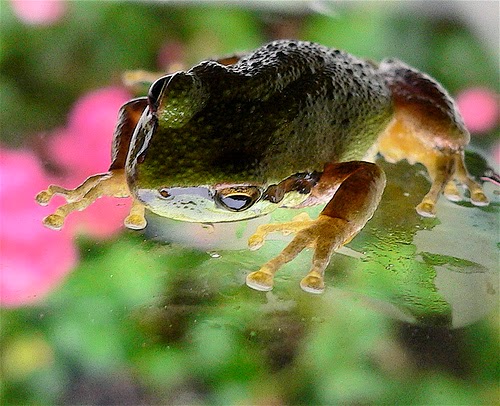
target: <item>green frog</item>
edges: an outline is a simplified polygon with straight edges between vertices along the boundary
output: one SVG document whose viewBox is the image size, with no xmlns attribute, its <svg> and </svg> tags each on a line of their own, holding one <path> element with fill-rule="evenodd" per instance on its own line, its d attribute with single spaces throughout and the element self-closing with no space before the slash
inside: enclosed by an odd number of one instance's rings
<svg viewBox="0 0 500 406">
<path fill-rule="evenodd" d="M 239 221 L 265 215 L 279 207 L 300 208 L 322 204 L 324 208 L 315 220 L 303 215 L 289 222 L 260 225 L 249 241 L 250 250 L 259 248 L 271 232 L 292 233 L 296 235 L 280 254 L 246 277 L 248 287 L 264 291 L 272 290 L 274 273 L 284 264 L 292 260 L 306 247 L 313 247 L 312 267 L 299 284 L 306 292 L 321 293 L 324 289 L 324 272 L 333 253 L 354 238 L 372 216 L 381 198 L 386 182 L 384 172 L 373 161 L 377 152 L 390 162 L 406 159 L 412 164 L 418 162 L 426 167 L 432 182 L 430 189 L 416 209 L 421 216 L 434 217 L 436 201 L 442 192 L 451 201 L 462 200 L 456 184 L 464 185 L 470 192 L 470 202 L 479 207 L 489 203 L 480 185 L 472 180 L 464 165 L 464 148 L 471 139 L 452 98 L 436 80 L 398 60 L 387 59 L 378 64 L 358 58 L 343 51 L 304 41 L 282 40 L 272 42 L 252 52 L 216 60 L 204 61 L 188 70 L 159 77 L 150 87 L 148 95 L 128 101 L 120 109 L 112 143 L 112 161 L 108 172 L 91 176 L 74 190 L 52 185 L 35 197 L 44 206 L 56 194 L 64 196 L 68 202 L 43 220 L 47 228 L 60 229 L 68 213 L 85 208 L 101 196 L 130 197 L 134 200 L 124 226 L 133 229 L 146 228 L 145 209 L 165 217 L 182 221 L 208 223 Z"/>
</svg>

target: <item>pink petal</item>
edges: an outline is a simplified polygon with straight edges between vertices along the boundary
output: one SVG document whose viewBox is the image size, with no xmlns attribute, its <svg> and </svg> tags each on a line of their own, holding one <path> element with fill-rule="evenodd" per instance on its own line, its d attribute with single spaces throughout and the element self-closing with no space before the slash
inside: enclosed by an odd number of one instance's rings
<svg viewBox="0 0 500 406">
<path fill-rule="evenodd" d="M 35 25 L 49 25 L 54 23 L 63 17 L 67 9 L 67 3 L 63 0 L 10 0 L 11 6 L 14 13 L 19 19 L 25 23 Z"/>
<path fill-rule="evenodd" d="M 469 131 L 479 133 L 486 132 L 493 129 L 498 124 L 499 112 L 498 96 L 492 91 L 482 88 L 470 88 L 460 93 L 456 98 L 459 110 Z"/>
<path fill-rule="evenodd" d="M 124 230 L 124 226 L 123 222 L 125 218 L 129 213 L 131 204 L 130 199 L 124 198 L 102 197 L 93 203 L 83 211 L 72 213 L 67 219 L 64 227 L 70 230 L 74 233 L 83 233 L 99 239 L 103 239 L 108 238 Z"/>
<path fill-rule="evenodd" d="M 45 233 L 38 233 L 38 239 L 23 244 L 4 238 L 0 238 L 0 306 L 17 306 L 29 304 L 41 299 L 58 286 L 77 262 L 77 251 L 71 240 L 56 232 L 47 229 Z"/>
<path fill-rule="evenodd" d="M 50 142 L 50 151 L 57 163 L 64 166 L 77 178 L 76 182 L 80 183 L 83 179 L 80 178 L 107 171 L 110 163 L 112 138 L 120 107 L 132 97 L 125 89 L 118 87 L 108 87 L 91 92 L 79 99 L 70 113 L 67 128 L 59 129 Z"/>
<path fill-rule="evenodd" d="M 50 292 L 72 268 L 77 263 L 77 251 L 69 232 L 56 232 L 45 228 L 41 222 L 43 217 L 49 213 L 49 209 L 38 206 L 34 200 L 36 193 L 45 188 L 49 182 L 35 156 L 29 152 L 21 150 L 17 151 L 0 148 L 0 215 L 1 219 L 0 238 L 0 306 L 16 306 L 31 303 L 41 298 Z"/>
</svg>

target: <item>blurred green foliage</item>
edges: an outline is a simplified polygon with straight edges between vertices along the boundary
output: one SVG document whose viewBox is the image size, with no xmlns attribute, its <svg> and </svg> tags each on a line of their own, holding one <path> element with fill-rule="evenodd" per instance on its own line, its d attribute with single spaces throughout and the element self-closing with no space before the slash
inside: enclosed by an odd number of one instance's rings
<svg viewBox="0 0 500 406">
<path fill-rule="evenodd" d="M 283 269 L 272 293 L 255 292 L 243 286 L 245 275 L 282 248 L 282 242 L 268 242 L 259 252 L 235 251 L 214 259 L 204 252 L 146 240 L 141 234 L 126 232 L 112 241 L 98 242 L 80 238 L 79 244 L 82 257 L 79 266 L 49 298 L 34 307 L 1 311 L 2 404 L 468 404 L 493 404 L 498 398 L 498 317 L 491 317 L 458 330 L 450 330 L 451 308 L 434 284 L 438 267 L 446 265 L 457 268 L 478 265 L 431 253 L 417 253 L 413 240 L 416 231 L 431 230 L 440 222 L 418 218 L 412 209 L 429 185 L 416 168 L 400 165 L 392 173 L 382 206 L 368 227 L 348 246 L 361 257 L 336 255 L 328 271 L 328 290 L 320 298 L 298 290 L 296 269 L 306 269 L 309 259 L 306 253 Z M 410 17 L 373 4 L 340 10 L 335 16 L 312 14 L 297 16 L 225 6 L 175 7 L 159 3 L 71 2 L 67 18 L 52 27 L 29 27 L 18 22 L 4 3 L 0 15 L 0 117 L 2 142 L 14 145 L 29 143 L 31 135 L 62 124 L 72 103 L 86 90 L 119 82 L 121 73 L 128 69 L 158 70 L 157 54 L 168 40 L 186 43 L 186 61 L 191 64 L 206 57 L 251 49 L 268 40 L 273 27 L 285 19 L 294 22 L 298 38 L 316 41 L 377 60 L 392 55 L 437 76 L 452 92 L 477 84 L 497 88 L 497 67 L 477 39 L 456 22 Z M 412 182 L 410 198 L 402 197 Z"/>
<path fill-rule="evenodd" d="M 71 2 L 67 17 L 54 25 L 35 27 L 21 24 L 11 12 L 5 1 L 0 14 L 1 35 L 0 46 L 0 84 L 2 91 L 0 102 L 1 141 L 16 145 L 22 144 L 28 136 L 37 131 L 44 131 L 64 122 L 65 116 L 74 100 L 86 90 L 119 81 L 122 71 L 133 69 L 158 70 L 157 55 L 163 43 L 176 40 L 188 44 L 186 62 L 191 64 L 209 57 L 252 49 L 270 39 L 266 34 L 266 25 L 276 25 L 287 16 L 285 6 L 282 13 L 269 14 L 264 11 L 253 11 L 218 3 L 214 6 L 175 7 L 153 2 Z M 399 12 L 369 2 L 360 7 L 339 7 L 335 15 L 313 14 L 293 17 L 296 37 L 343 49 L 359 56 L 380 60 L 388 56 L 397 57 L 435 76 L 452 92 L 474 85 L 485 85 L 495 89 L 499 87 L 497 67 L 492 56 L 485 49 L 480 42 L 455 21 L 426 19 Z"/>
</svg>

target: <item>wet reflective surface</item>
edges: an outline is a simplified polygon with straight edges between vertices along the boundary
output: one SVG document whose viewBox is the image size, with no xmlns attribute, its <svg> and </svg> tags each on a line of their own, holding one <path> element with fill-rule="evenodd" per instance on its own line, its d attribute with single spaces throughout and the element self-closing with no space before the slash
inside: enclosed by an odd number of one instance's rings
<svg viewBox="0 0 500 406">
<path fill-rule="evenodd" d="M 24 18 L 16 6 L 31 2 L 2 2 L 0 25 L 6 51 L 0 54 L 1 105 L 0 191 L 0 256 L 15 265 L 0 270 L 0 284 L 15 289 L 0 291 L 1 301 L 12 308 L 0 308 L 0 404 L 123 405 L 154 404 L 201 405 L 382 404 L 453 405 L 498 404 L 499 392 L 498 342 L 499 195 L 492 183 L 485 186 L 493 205 L 484 209 L 440 200 L 437 219 L 421 219 L 413 209 L 430 187 L 422 168 L 382 163 L 389 180 L 380 208 L 364 230 L 334 257 L 327 271 L 325 294 L 319 296 L 303 293 L 298 284 L 310 266 L 311 252 L 307 250 L 277 274 L 274 291 L 265 294 L 245 287 L 245 276 L 279 253 L 289 237 L 276 236 L 255 253 L 248 250 L 245 243 L 259 223 L 291 219 L 297 212 L 281 211 L 255 221 L 213 226 L 151 220 L 145 232 L 123 231 L 109 239 L 129 210 L 124 202 L 102 199 L 83 212 L 75 213 L 61 233 L 42 229 L 40 221 L 47 213 L 33 203 L 33 196 L 54 180 L 75 187 L 83 178 L 108 168 L 111 137 L 120 105 L 134 96 L 145 96 L 148 86 L 133 95 L 120 86 L 120 74 L 131 69 L 174 72 L 210 57 L 255 48 L 272 39 L 286 37 L 312 40 L 378 61 L 392 55 L 435 76 L 456 98 L 475 145 L 498 157 L 498 36 L 491 27 L 498 27 L 498 7 L 483 2 L 480 8 L 471 2 L 403 2 L 390 8 L 381 2 L 318 2 L 287 3 L 241 2 L 245 8 L 154 2 L 46 2 L 43 11 L 62 5 L 58 18 L 40 25 Z M 486 173 L 483 161 L 466 163 L 476 177 Z M 25 303 L 52 288 L 50 294 L 30 306 Z M 36 15 L 36 6 L 24 10 Z"/>
<path fill-rule="evenodd" d="M 202 234 L 198 250 L 179 243 L 158 242 L 159 223 L 146 233 L 126 231 L 117 239 L 105 242 L 80 240 L 83 257 L 78 267 L 57 290 L 35 307 L 3 311 L 1 320 L 4 339 L 2 365 L 7 380 L 2 389 L 12 398 L 69 404 L 219 404 L 246 403 L 255 404 L 395 402 L 429 404 L 481 401 L 487 405 L 495 396 L 496 369 L 490 362 L 496 355 L 498 332 L 498 195 L 491 184 L 485 187 L 493 205 L 484 209 L 440 200 L 437 219 L 421 219 L 413 209 L 429 184 L 418 168 L 403 163 L 392 165 L 383 163 L 389 181 L 381 206 L 365 229 L 334 257 L 327 271 L 325 294 L 318 296 L 301 292 L 298 282 L 309 267 L 310 252 L 305 252 L 278 273 L 272 293 L 255 292 L 244 285 L 245 277 L 285 246 L 281 238 L 268 242 L 259 251 L 221 249 L 230 239 L 236 247 L 256 224 L 235 223 L 232 232 L 225 228 L 210 244 Z M 206 235 L 218 235 L 218 226 L 203 225 Z M 291 217 L 297 213 L 280 211 L 274 217 Z M 459 383 L 471 379 L 477 383 L 466 387 Z M 164 233 L 176 235 L 175 228 Z"/>
<path fill-rule="evenodd" d="M 428 186 L 422 170 L 404 163 L 393 165 L 381 162 L 388 174 L 389 182 L 379 209 L 363 231 L 333 258 L 328 270 L 326 280 L 329 289 L 339 289 L 364 298 L 389 315 L 416 324 L 462 327 L 481 319 L 494 309 L 498 301 L 498 250 L 495 239 L 498 233 L 498 195 L 493 184 L 486 184 L 485 188 L 492 202 L 490 207 L 478 209 L 465 201 L 457 204 L 441 199 L 438 206 L 438 217 L 434 219 L 423 219 L 412 210 Z M 211 273 L 211 267 L 215 266 L 219 274 L 227 272 L 226 279 L 234 279 L 234 269 L 244 273 L 254 270 L 286 245 L 282 241 L 291 239 L 276 234 L 276 241 L 270 241 L 257 253 L 228 251 L 223 248 L 245 249 L 247 238 L 258 225 L 270 221 L 288 220 L 298 212 L 291 210 L 281 210 L 275 215 L 246 222 L 223 224 L 186 224 L 150 216 L 150 226 L 146 233 L 149 238 L 165 241 L 171 241 L 210 252 L 213 259 L 197 267 L 199 271 Z M 278 274 L 273 295 L 299 295 L 298 282 L 309 267 L 310 255 L 305 253 Z M 317 213 L 320 209 L 311 209 L 310 213 Z M 219 277 L 214 275 L 206 276 L 211 279 Z"/>
</svg>

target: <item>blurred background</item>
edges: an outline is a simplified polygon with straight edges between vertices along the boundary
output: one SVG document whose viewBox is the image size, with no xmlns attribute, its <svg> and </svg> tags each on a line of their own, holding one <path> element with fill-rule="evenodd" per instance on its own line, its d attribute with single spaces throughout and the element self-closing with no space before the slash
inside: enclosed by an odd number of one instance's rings
<svg viewBox="0 0 500 406">
<path fill-rule="evenodd" d="M 499 171 L 499 1 L 272 1 L 109 1 L 1 0 L 0 9 L 0 306 L 1 349 L 0 404 L 496 404 L 500 397 L 498 306 L 498 185 L 491 181 L 491 170 Z M 456 99 L 472 138 L 468 164 L 473 174 L 483 179 L 492 203 L 487 209 L 440 201 L 438 219 L 420 219 L 413 209 L 430 185 L 419 166 L 382 164 L 390 179 L 381 207 L 367 227 L 329 266 L 326 293 L 319 297 L 300 292 L 298 282 L 310 259 L 307 253 L 285 267 L 273 293 L 254 292 L 244 287 L 244 277 L 284 247 L 281 241 L 272 241 L 256 253 L 214 246 L 193 248 L 154 240 L 146 234 L 123 230 L 122 223 L 130 203 L 104 198 L 84 212 L 74 214 L 61 233 L 44 229 L 39 222 L 55 208 L 36 207 L 33 196 L 53 182 L 72 188 L 92 174 L 107 170 L 112 132 L 119 106 L 145 90 L 124 87 L 122 73 L 137 69 L 168 72 L 190 67 L 203 59 L 253 49 L 277 37 L 316 41 L 375 61 L 394 56 L 438 79 Z M 244 240 L 236 228 L 234 238 Z"/>
</svg>

